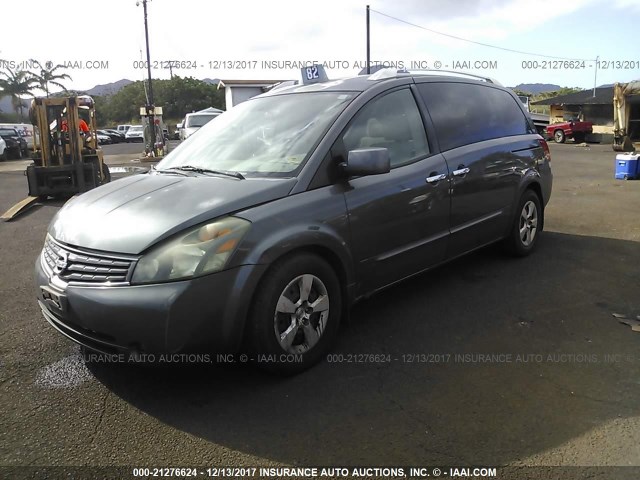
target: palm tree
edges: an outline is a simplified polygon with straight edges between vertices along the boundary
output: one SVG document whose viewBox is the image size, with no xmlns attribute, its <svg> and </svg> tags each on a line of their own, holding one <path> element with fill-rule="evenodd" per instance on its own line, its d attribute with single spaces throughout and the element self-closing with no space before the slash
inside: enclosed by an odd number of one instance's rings
<svg viewBox="0 0 640 480">
<path fill-rule="evenodd" d="M 44 91 L 49 98 L 49 84 L 62 88 L 66 93 L 67 89 L 59 80 L 69 80 L 73 79 L 67 74 L 63 73 L 56 74 L 55 71 L 61 68 L 66 68 L 60 64 L 53 66 L 52 62 L 47 62 L 43 67 L 39 62 L 35 61 L 36 65 L 40 68 L 40 73 L 33 74 L 35 77 L 39 85 L 38 89 Z"/>
<path fill-rule="evenodd" d="M 0 71 L 0 85 L 0 94 L 10 96 L 14 111 L 19 114 L 22 119 L 24 105 L 21 96 L 28 95 L 33 96 L 33 90 L 36 86 L 37 80 L 34 75 L 30 72 L 23 70 L 14 71 L 7 67 L 4 71 Z"/>
</svg>

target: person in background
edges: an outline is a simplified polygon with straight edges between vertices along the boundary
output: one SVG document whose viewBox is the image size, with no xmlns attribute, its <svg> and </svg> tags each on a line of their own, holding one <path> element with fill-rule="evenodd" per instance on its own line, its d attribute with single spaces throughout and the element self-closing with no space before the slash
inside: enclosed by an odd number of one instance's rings
<svg viewBox="0 0 640 480">
<path fill-rule="evenodd" d="M 84 133 L 88 133 L 90 131 L 89 127 L 87 123 L 84 119 L 80 118 L 79 121 L 79 130 Z"/>
<path fill-rule="evenodd" d="M 90 131 L 89 127 L 87 123 L 84 119 L 80 118 L 79 120 L 78 127 L 81 133 L 86 133 Z M 61 130 L 65 132 L 68 131 L 68 124 L 66 119 L 63 119 L 61 125 Z"/>
</svg>

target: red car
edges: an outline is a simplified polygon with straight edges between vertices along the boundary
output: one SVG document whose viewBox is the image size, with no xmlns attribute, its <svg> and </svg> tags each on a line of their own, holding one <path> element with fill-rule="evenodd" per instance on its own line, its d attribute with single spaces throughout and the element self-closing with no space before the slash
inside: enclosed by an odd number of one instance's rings
<svg viewBox="0 0 640 480">
<path fill-rule="evenodd" d="M 592 132 L 593 122 L 568 121 L 566 122 L 556 123 L 546 127 L 545 131 L 548 138 L 553 138 L 556 143 L 564 143 L 567 138 L 573 138 L 577 144 L 584 142 L 587 134 L 591 134 Z"/>
</svg>

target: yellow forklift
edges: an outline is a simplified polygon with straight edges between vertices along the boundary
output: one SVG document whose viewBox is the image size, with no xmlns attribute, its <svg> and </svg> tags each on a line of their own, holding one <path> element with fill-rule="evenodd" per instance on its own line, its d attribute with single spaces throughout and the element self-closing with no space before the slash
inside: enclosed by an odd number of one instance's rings
<svg viewBox="0 0 640 480">
<path fill-rule="evenodd" d="M 102 151 L 98 144 L 94 100 L 89 96 L 71 96 L 54 98 L 37 98 L 33 100 L 29 113 L 32 124 L 35 126 L 33 164 L 27 167 L 25 174 L 28 180 L 29 196 L 12 207 L 0 217 L 6 221 L 10 220 L 37 202 L 45 200 L 49 197 L 60 198 L 68 197 L 87 191 L 110 181 L 109 167 L 104 163 Z"/>
</svg>

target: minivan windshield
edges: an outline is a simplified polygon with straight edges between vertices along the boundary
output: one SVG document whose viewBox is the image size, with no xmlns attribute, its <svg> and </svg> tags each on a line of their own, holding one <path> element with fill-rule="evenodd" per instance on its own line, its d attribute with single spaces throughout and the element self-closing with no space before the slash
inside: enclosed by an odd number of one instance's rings
<svg viewBox="0 0 640 480">
<path fill-rule="evenodd" d="M 191 115 L 187 117 L 186 122 L 185 128 L 195 128 L 203 126 L 218 115 L 202 114 L 204 115 Z"/>
<path fill-rule="evenodd" d="M 175 169 L 182 166 L 229 172 L 239 172 L 246 176 L 266 176 L 289 177 L 294 176 L 335 119 L 355 97 L 356 93 L 334 92 L 307 92 L 255 98 L 235 106 L 199 130 L 198 134 L 184 142 L 157 165 L 157 170 Z"/>
</svg>

